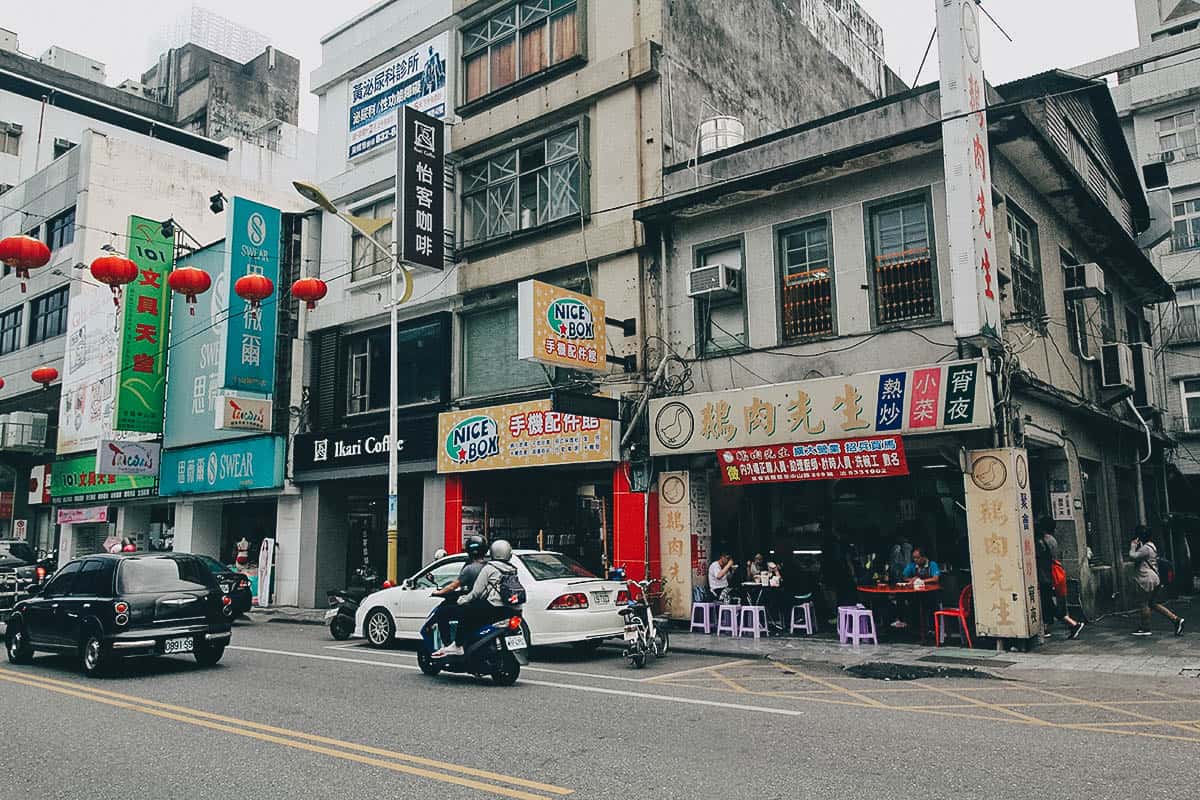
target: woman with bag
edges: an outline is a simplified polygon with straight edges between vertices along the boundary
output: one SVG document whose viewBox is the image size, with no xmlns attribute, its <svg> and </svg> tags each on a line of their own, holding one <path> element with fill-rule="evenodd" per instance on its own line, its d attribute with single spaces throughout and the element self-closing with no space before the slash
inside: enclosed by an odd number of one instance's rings
<svg viewBox="0 0 1200 800">
<path fill-rule="evenodd" d="M 1158 555 L 1152 532 L 1148 526 L 1140 525 L 1135 528 L 1135 537 L 1132 541 L 1129 556 L 1135 567 L 1135 583 L 1140 593 L 1138 600 L 1139 615 L 1139 626 L 1132 634 L 1136 636 L 1151 636 L 1150 625 L 1152 610 L 1166 617 L 1174 623 L 1176 636 L 1182 636 L 1185 620 L 1157 601 L 1157 593 L 1162 583 L 1158 569 Z"/>
<path fill-rule="evenodd" d="M 1076 639 L 1085 627 L 1085 623 L 1074 620 L 1067 611 L 1065 592 L 1060 592 L 1055 579 L 1056 566 L 1061 570 L 1061 565 L 1058 560 L 1058 545 L 1053 533 L 1057 524 L 1050 516 L 1042 515 L 1035 522 L 1036 568 L 1042 607 L 1043 619 L 1045 623 L 1045 636 L 1051 636 L 1050 627 L 1056 619 L 1062 619 L 1069 627 L 1068 639 Z"/>
</svg>

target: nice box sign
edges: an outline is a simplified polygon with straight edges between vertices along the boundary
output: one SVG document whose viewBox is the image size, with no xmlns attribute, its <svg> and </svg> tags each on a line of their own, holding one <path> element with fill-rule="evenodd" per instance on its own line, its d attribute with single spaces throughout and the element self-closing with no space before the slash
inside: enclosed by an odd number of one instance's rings
<svg viewBox="0 0 1200 800">
<path fill-rule="evenodd" d="M 518 358 L 551 365 L 596 372 L 606 372 L 606 330 L 604 301 L 534 280 L 520 283 L 518 289 Z"/>
</svg>

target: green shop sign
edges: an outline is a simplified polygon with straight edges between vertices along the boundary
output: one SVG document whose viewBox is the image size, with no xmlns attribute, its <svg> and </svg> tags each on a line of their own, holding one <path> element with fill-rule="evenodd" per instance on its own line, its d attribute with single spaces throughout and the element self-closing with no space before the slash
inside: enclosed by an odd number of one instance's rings
<svg viewBox="0 0 1200 800">
<path fill-rule="evenodd" d="M 87 503 L 102 500 L 132 499 L 157 496 L 157 478 L 153 476 L 136 476 L 97 474 L 96 469 L 96 454 L 92 452 L 64 458 L 53 463 L 51 479 L 51 499 L 55 504 Z"/>
<path fill-rule="evenodd" d="M 174 244 L 172 238 L 163 236 L 159 222 L 136 216 L 129 216 L 129 256 L 139 269 L 138 278 L 126 287 L 121 305 L 119 370 L 114 412 L 113 429 L 121 431 L 159 433 L 162 429 L 166 376 L 166 357 L 170 300 L 167 278 L 173 266 Z"/>
</svg>

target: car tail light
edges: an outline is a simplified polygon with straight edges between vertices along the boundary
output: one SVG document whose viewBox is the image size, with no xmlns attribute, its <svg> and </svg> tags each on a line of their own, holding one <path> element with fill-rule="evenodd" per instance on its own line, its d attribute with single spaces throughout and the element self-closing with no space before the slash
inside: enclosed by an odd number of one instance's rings
<svg viewBox="0 0 1200 800">
<path fill-rule="evenodd" d="M 228 615 L 232 614 L 231 599 L 228 595 L 222 595 L 222 610 L 223 614 Z"/>
<path fill-rule="evenodd" d="M 129 621 L 129 604 L 123 601 L 118 601 L 114 603 L 114 610 L 115 614 L 114 619 L 115 624 L 119 626 L 125 626 Z"/>
<path fill-rule="evenodd" d="M 44 579 L 48 571 L 42 566 L 36 566 L 36 579 L 38 583 L 41 583 Z"/>
<path fill-rule="evenodd" d="M 627 605 L 630 601 L 630 595 L 627 589 L 622 589 L 617 592 L 615 603 L 618 605 Z"/>
<path fill-rule="evenodd" d="M 390 580 L 384 580 L 382 584 L 382 588 L 385 589 L 392 588 L 393 584 Z"/>
<path fill-rule="evenodd" d="M 521 618 L 522 617 L 514 616 L 509 618 L 508 623 L 508 629 L 515 631 L 520 630 L 522 621 Z"/>
<path fill-rule="evenodd" d="M 589 604 L 586 594 L 581 593 L 568 593 L 558 597 L 549 605 L 547 610 L 571 610 L 588 608 Z"/>
</svg>

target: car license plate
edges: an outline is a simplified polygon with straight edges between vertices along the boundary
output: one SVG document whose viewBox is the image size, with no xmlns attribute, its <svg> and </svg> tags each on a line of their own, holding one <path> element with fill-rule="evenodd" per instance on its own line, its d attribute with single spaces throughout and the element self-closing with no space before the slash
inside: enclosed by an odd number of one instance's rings
<svg viewBox="0 0 1200 800">
<path fill-rule="evenodd" d="M 164 642 L 164 654 L 185 653 L 193 651 L 193 637 L 180 637 L 178 638 L 166 639 Z"/>
<path fill-rule="evenodd" d="M 609 603 L 610 599 L 610 593 L 606 591 L 591 592 L 592 600 L 598 605 L 605 605 Z"/>
<path fill-rule="evenodd" d="M 624 630 L 624 641 L 629 642 L 637 641 L 638 636 L 638 630 L 637 626 L 626 626 Z"/>
<path fill-rule="evenodd" d="M 330 609 L 325 612 L 324 619 L 327 621 L 331 620 L 336 617 L 338 613 L 338 609 Z"/>
<path fill-rule="evenodd" d="M 511 651 L 526 649 L 526 643 L 523 635 L 516 635 L 514 636 L 510 636 L 505 639 L 506 648 Z"/>
<path fill-rule="evenodd" d="M 228 583 L 221 583 L 220 585 L 221 591 L 225 594 L 229 594 L 232 589 L 232 585 Z"/>
</svg>

